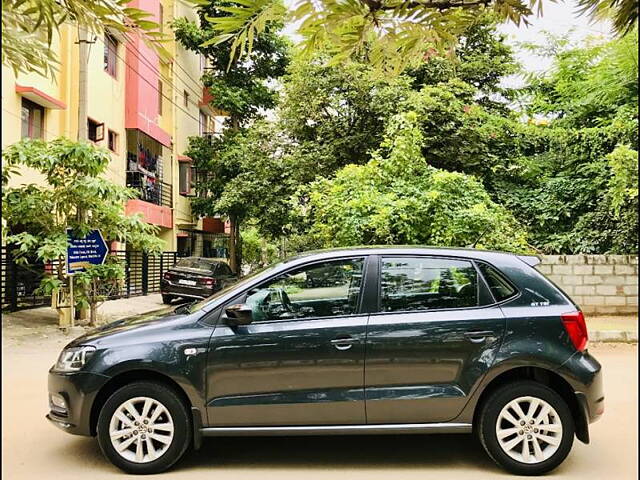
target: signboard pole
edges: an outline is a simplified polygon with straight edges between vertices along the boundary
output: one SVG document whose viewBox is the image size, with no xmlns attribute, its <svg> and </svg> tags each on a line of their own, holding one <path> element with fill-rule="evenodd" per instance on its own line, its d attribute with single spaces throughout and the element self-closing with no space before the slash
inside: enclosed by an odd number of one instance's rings
<svg viewBox="0 0 640 480">
<path fill-rule="evenodd" d="M 75 326 L 75 311 L 74 290 L 73 286 L 74 282 L 74 277 L 73 275 L 69 275 L 70 285 L 70 326 L 73 327 Z"/>
</svg>

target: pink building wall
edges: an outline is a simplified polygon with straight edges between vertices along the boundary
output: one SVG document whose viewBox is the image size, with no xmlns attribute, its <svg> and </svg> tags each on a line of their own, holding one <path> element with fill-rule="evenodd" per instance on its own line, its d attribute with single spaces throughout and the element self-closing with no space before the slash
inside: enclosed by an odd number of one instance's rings
<svg viewBox="0 0 640 480">
<path fill-rule="evenodd" d="M 130 41 L 126 45 L 125 102 L 125 128 L 139 129 L 165 146 L 171 148 L 171 135 L 158 126 L 158 116 L 159 99 L 158 86 L 160 63 L 158 54 L 135 34 L 129 34 Z M 157 22 L 159 18 L 160 0 L 132 0 L 129 5 L 149 12 L 153 15 L 149 19 Z"/>
</svg>

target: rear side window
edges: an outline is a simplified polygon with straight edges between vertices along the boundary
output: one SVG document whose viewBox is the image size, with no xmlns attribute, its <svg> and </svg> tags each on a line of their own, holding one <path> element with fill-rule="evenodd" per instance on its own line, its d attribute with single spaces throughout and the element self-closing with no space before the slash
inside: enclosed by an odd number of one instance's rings
<svg viewBox="0 0 640 480">
<path fill-rule="evenodd" d="M 517 291 L 506 279 L 503 275 L 494 268 L 484 263 L 478 263 L 478 266 L 494 297 L 496 302 L 500 302 L 516 295 Z"/>
<path fill-rule="evenodd" d="M 479 305 L 477 272 L 472 263 L 468 261 L 422 257 L 386 257 L 382 259 L 381 278 L 381 310 L 385 312 L 430 310 L 436 309 L 474 307 Z"/>
</svg>

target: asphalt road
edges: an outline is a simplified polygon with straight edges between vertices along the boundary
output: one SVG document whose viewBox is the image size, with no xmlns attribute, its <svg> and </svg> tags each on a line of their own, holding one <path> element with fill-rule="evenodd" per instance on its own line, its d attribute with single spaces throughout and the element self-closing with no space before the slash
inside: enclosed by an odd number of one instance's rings
<svg viewBox="0 0 640 480">
<path fill-rule="evenodd" d="M 305 479 L 453 479 L 503 478 L 510 477 L 491 462 L 472 435 L 408 435 L 393 436 L 206 439 L 201 451 L 189 453 L 172 471 L 152 478 L 173 479 Z M 38 338 L 31 341 L 25 338 L 18 344 L 3 343 L 2 412 L 2 475 L 8 479 L 100 480 L 130 477 L 118 470 L 103 458 L 95 439 L 68 435 L 49 424 L 44 417 L 47 411 L 47 372 L 65 341 L 59 338 Z M 605 344 L 591 347 L 592 352 L 604 366 L 606 403 L 604 418 L 591 426 L 592 443 L 586 446 L 577 441 L 567 460 L 549 478 L 619 480 L 638 479 L 638 417 L 638 370 L 637 345 Z"/>
</svg>

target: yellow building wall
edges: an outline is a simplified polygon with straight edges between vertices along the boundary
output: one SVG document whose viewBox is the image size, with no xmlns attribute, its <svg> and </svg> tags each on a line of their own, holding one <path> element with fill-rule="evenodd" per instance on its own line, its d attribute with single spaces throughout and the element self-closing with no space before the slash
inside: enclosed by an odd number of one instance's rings
<svg viewBox="0 0 640 480">
<path fill-rule="evenodd" d="M 189 197 L 180 194 L 178 156 L 183 156 L 188 147 L 188 137 L 199 135 L 199 103 L 202 99 L 201 69 L 200 58 L 196 53 L 185 50 L 174 38 L 164 44 L 172 57 L 160 63 L 160 71 L 163 83 L 163 112 L 159 122 L 160 127 L 172 135 L 173 150 L 164 160 L 164 181 L 173 184 L 173 229 L 163 229 L 159 235 L 165 242 L 165 250 L 175 250 L 177 246 L 176 233 L 182 228 L 201 228 L 201 221 L 193 217 Z M 58 110 L 46 109 L 44 120 L 44 140 L 51 140 L 59 136 L 77 139 L 78 125 L 78 57 L 77 28 L 63 24 L 59 36 L 54 37 L 52 49 L 58 54 L 60 65 L 55 80 L 34 74 L 19 74 L 15 76 L 10 68 L 2 66 L 2 148 L 21 140 L 21 95 L 15 92 L 16 83 L 23 86 L 34 87 L 66 104 L 66 108 Z M 126 184 L 125 73 L 125 38 L 116 34 L 119 41 L 116 79 L 104 70 L 104 35 L 89 39 L 95 41 L 89 46 L 88 77 L 88 117 L 104 126 L 104 139 L 95 143 L 103 148 L 108 148 L 108 131 L 112 129 L 117 135 L 116 151 L 111 153 L 111 161 L 105 174 L 106 178 L 121 186 Z M 193 4 L 182 0 L 162 0 L 164 19 L 164 33 L 171 35 L 170 22 L 177 17 L 186 17 L 197 22 L 197 14 Z M 43 177 L 33 171 L 24 171 L 12 179 L 10 185 L 33 183 L 44 183 Z"/>
<path fill-rule="evenodd" d="M 172 68 L 173 80 L 174 102 L 176 106 L 174 110 L 175 119 L 173 125 L 174 159 L 174 222 L 177 229 L 181 226 L 190 226 L 194 228 L 198 226 L 198 219 L 192 216 L 189 197 L 179 194 L 179 173 L 177 157 L 184 155 L 188 147 L 188 137 L 199 135 L 199 103 L 202 98 L 202 90 L 200 62 L 199 55 L 186 49 L 176 41 L 171 41 L 171 50 L 174 60 Z M 166 0 L 165 11 L 171 11 L 174 17 L 185 17 L 193 21 L 197 21 L 197 13 L 188 3 L 180 0 Z M 185 91 L 187 95 L 185 100 Z"/>
<path fill-rule="evenodd" d="M 11 69 L 2 65 L 2 107 L 3 111 L 2 140 L 2 148 L 21 140 L 21 106 L 22 96 L 16 92 L 16 84 L 35 88 L 65 103 L 66 109 L 45 109 L 44 122 L 44 140 L 50 140 L 62 136 L 72 139 L 77 139 L 78 125 L 78 57 L 77 30 L 64 24 L 58 37 L 54 37 L 53 48 L 57 53 L 60 63 L 55 79 L 48 78 L 32 73 L 15 75 Z M 89 49 L 88 72 L 88 116 L 99 123 L 104 123 L 104 140 L 95 143 L 100 146 L 107 148 L 108 128 L 118 133 L 118 143 L 116 151 L 111 153 L 112 158 L 106 173 L 107 178 L 117 184 L 126 185 L 125 167 L 124 94 L 124 63 L 122 59 L 118 59 L 116 80 L 104 71 L 103 61 L 104 47 L 104 36 L 96 36 Z M 11 185 L 29 183 L 43 183 L 43 178 L 33 171 L 26 171 L 12 180 Z M 124 47 L 120 44 L 118 55 L 124 59 Z"/>
</svg>

